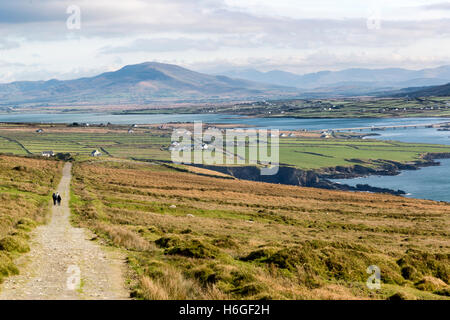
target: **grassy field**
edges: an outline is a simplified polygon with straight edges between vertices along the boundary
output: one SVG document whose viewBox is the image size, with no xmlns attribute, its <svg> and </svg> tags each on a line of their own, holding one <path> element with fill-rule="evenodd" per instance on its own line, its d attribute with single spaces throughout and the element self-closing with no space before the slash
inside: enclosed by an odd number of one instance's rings
<svg viewBox="0 0 450 320">
<path fill-rule="evenodd" d="M 424 98 L 411 99 L 403 98 L 353 98 L 331 99 L 306 99 L 263 101 L 240 103 L 226 104 L 211 106 L 186 106 L 170 108 L 156 109 L 127 110 L 120 113 L 131 114 L 183 113 L 212 113 L 237 114 L 251 116 L 278 117 L 323 118 L 382 118 L 405 117 L 450 117 L 450 97 L 428 97 Z"/>
<path fill-rule="evenodd" d="M 43 151 L 53 151 L 57 153 L 70 153 L 77 159 L 86 159 L 93 150 L 97 149 L 103 154 L 102 158 L 112 157 L 130 159 L 171 161 L 171 153 L 168 149 L 171 142 L 172 129 L 144 128 L 135 128 L 133 133 L 129 135 L 127 127 L 103 128 L 98 127 L 86 128 L 76 128 L 63 125 L 49 126 L 1 125 L 0 130 L 0 153 L 9 153 L 17 155 L 24 155 L 28 154 L 39 155 Z M 398 142 L 341 138 L 335 139 L 321 139 L 319 133 L 303 133 L 297 132 L 297 137 L 280 138 L 280 163 L 303 169 L 315 169 L 339 166 L 350 166 L 355 164 L 355 158 L 364 161 L 366 166 L 375 166 L 372 160 L 388 160 L 402 162 L 416 161 L 420 159 L 420 154 L 450 152 L 450 146 L 403 143 Z M 36 133 L 37 128 L 43 128 L 44 133 Z"/>
<path fill-rule="evenodd" d="M 129 280 L 135 298 L 146 299 L 388 299 L 448 299 L 450 294 L 449 216 L 450 208 L 448 204 L 383 195 L 339 192 L 207 177 L 173 170 L 164 166 L 119 160 L 75 163 L 71 205 L 75 224 L 91 229 L 110 245 L 122 248 L 127 256 L 128 264 L 133 273 Z M 371 265 L 377 265 L 381 271 L 382 286 L 380 290 L 369 290 L 365 284 L 369 276 L 365 270 Z"/>
<path fill-rule="evenodd" d="M 19 254 L 29 251 L 28 240 L 29 237 L 27 233 L 38 224 L 45 223 L 49 210 L 49 201 L 51 193 L 59 182 L 62 167 L 60 162 L 48 160 L 0 156 L 0 272 L 0 282 L 5 277 L 19 272 L 13 261 Z"/>
<path fill-rule="evenodd" d="M 35 126 L 15 125 L 4 125 L 0 127 L 0 149 L 3 153 L 22 154 L 34 154 L 38 155 L 44 151 L 52 151 L 56 153 L 71 153 L 72 155 L 85 156 L 89 155 L 93 150 L 98 149 L 105 156 L 112 156 L 128 158 L 132 157 L 137 158 L 151 158 L 155 160 L 170 160 L 170 153 L 166 150 L 161 150 L 162 146 L 166 146 L 170 145 L 170 135 L 166 132 L 162 132 L 154 129 L 151 133 L 146 130 L 142 130 L 132 134 L 128 134 L 128 128 L 123 127 L 114 129 L 98 128 L 85 128 L 69 127 L 61 125 L 52 126 L 48 125 Z M 44 133 L 36 133 L 37 129 L 43 129 Z"/>
<path fill-rule="evenodd" d="M 369 168 L 377 165 L 370 162 L 374 160 L 388 160 L 400 162 L 407 162 L 420 160 L 420 155 L 426 153 L 450 153 L 450 146 L 444 145 L 433 145 L 405 143 L 390 141 L 368 140 L 351 140 L 333 139 L 329 140 L 319 139 L 306 139 L 286 138 L 280 140 L 280 163 L 291 165 L 301 169 L 317 169 L 326 167 L 345 166 L 355 165 L 356 163 L 361 164 L 359 160 L 365 161 Z"/>
</svg>

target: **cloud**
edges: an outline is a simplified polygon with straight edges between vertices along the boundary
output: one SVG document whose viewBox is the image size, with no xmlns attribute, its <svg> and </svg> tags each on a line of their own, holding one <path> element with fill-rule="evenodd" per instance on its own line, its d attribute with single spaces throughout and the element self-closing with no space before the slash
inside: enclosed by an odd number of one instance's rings
<svg viewBox="0 0 450 320">
<path fill-rule="evenodd" d="M 433 66 L 444 61 L 450 47 L 450 17 L 444 13 L 449 7 L 448 3 L 436 1 L 402 0 L 395 1 L 379 0 L 381 25 L 380 30 L 369 30 L 366 23 L 371 10 L 366 2 L 354 0 L 286 0 L 201 0 L 194 1 L 175 0 L 29 0 L 25 1 L 0 1 L 0 48 L 3 59 L 13 62 L 41 65 L 38 71 L 29 70 L 29 77 L 34 79 L 39 76 L 67 78 L 70 72 L 83 69 L 86 74 L 102 68 L 106 70 L 122 65 L 154 60 L 175 63 L 201 68 L 213 68 L 215 63 L 225 66 L 255 67 L 266 70 L 271 68 L 286 69 L 298 72 L 361 66 L 371 67 L 384 66 L 414 66 L 426 63 Z M 81 30 L 68 30 L 66 26 L 67 15 L 66 10 L 69 5 L 78 5 L 81 10 Z M 0 65 L 0 72 L 12 72 L 16 79 L 27 79 L 27 70 L 12 66 L 7 68 Z"/>
<path fill-rule="evenodd" d="M 201 40 L 182 38 L 178 38 L 174 39 L 166 38 L 144 39 L 140 38 L 135 40 L 127 45 L 119 46 L 107 46 L 100 49 L 100 53 L 105 54 L 113 54 L 135 52 L 157 52 L 180 51 L 194 49 L 206 51 L 218 49 L 218 43 L 213 39 L 201 39 Z"/>
<path fill-rule="evenodd" d="M 431 10 L 441 10 L 443 11 L 450 10 L 450 3 L 448 2 L 444 2 L 442 3 L 438 3 L 422 6 L 426 9 Z"/>
<path fill-rule="evenodd" d="M 0 50 L 6 50 L 18 48 L 20 47 L 20 45 L 19 43 L 15 41 L 11 41 L 6 39 L 0 39 Z"/>
</svg>

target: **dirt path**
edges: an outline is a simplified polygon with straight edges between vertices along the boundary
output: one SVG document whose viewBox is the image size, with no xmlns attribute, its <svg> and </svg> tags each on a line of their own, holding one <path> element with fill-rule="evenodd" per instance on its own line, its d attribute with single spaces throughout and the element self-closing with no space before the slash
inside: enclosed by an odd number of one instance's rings
<svg viewBox="0 0 450 320">
<path fill-rule="evenodd" d="M 17 261 L 21 274 L 7 279 L 0 289 L 0 300 L 7 299 L 19 300 L 26 299 L 32 300 L 37 299 L 59 300 L 70 299 L 126 299 L 130 296 L 124 285 L 124 280 L 122 276 L 124 268 L 124 258 L 115 251 L 101 248 L 98 244 L 90 240 L 92 236 L 88 230 L 72 227 L 69 221 L 70 213 L 69 204 L 71 173 L 71 164 L 69 163 L 64 166 L 62 179 L 58 187 L 58 191 L 61 195 L 63 200 L 60 207 L 53 207 L 51 223 L 34 229 L 32 236 L 30 253 L 23 256 Z"/>
</svg>

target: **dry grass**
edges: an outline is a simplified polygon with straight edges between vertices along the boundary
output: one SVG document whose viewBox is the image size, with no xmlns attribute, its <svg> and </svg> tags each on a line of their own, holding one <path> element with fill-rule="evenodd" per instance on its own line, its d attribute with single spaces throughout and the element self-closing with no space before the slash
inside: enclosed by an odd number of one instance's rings
<svg viewBox="0 0 450 320">
<path fill-rule="evenodd" d="M 112 162 L 76 164 L 74 168 L 73 200 L 72 205 L 76 222 L 93 230 L 115 245 L 128 250 L 129 264 L 136 274 L 136 297 L 150 299 L 202 299 L 206 297 L 259 299 L 385 299 L 399 292 L 421 299 L 445 299 L 450 275 L 449 204 L 384 195 L 340 192 L 208 177 L 186 172 L 179 172 L 162 166 Z M 381 290 L 372 291 L 365 286 L 367 266 L 375 264 L 381 268 L 383 285 Z M 444 283 L 443 287 L 428 285 L 427 277 L 438 279 Z"/>
<path fill-rule="evenodd" d="M 59 162 L 37 159 L 4 156 L 0 156 L 0 272 L 0 283 L 3 277 L 18 273 L 18 271 L 13 262 L 14 258 L 19 254 L 29 251 L 27 233 L 38 224 L 45 222 L 48 216 L 50 195 L 55 188 L 60 179 L 62 166 Z"/>
</svg>

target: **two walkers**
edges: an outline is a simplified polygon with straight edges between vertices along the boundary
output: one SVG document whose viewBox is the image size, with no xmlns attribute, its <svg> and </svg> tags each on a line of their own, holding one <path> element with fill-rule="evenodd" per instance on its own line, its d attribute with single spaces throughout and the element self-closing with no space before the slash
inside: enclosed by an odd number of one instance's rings
<svg viewBox="0 0 450 320">
<path fill-rule="evenodd" d="M 56 207 L 56 205 L 60 206 L 61 205 L 61 201 L 62 199 L 59 193 L 60 192 L 55 192 L 57 193 L 53 193 L 52 197 L 53 199 L 53 203 Z"/>
</svg>

